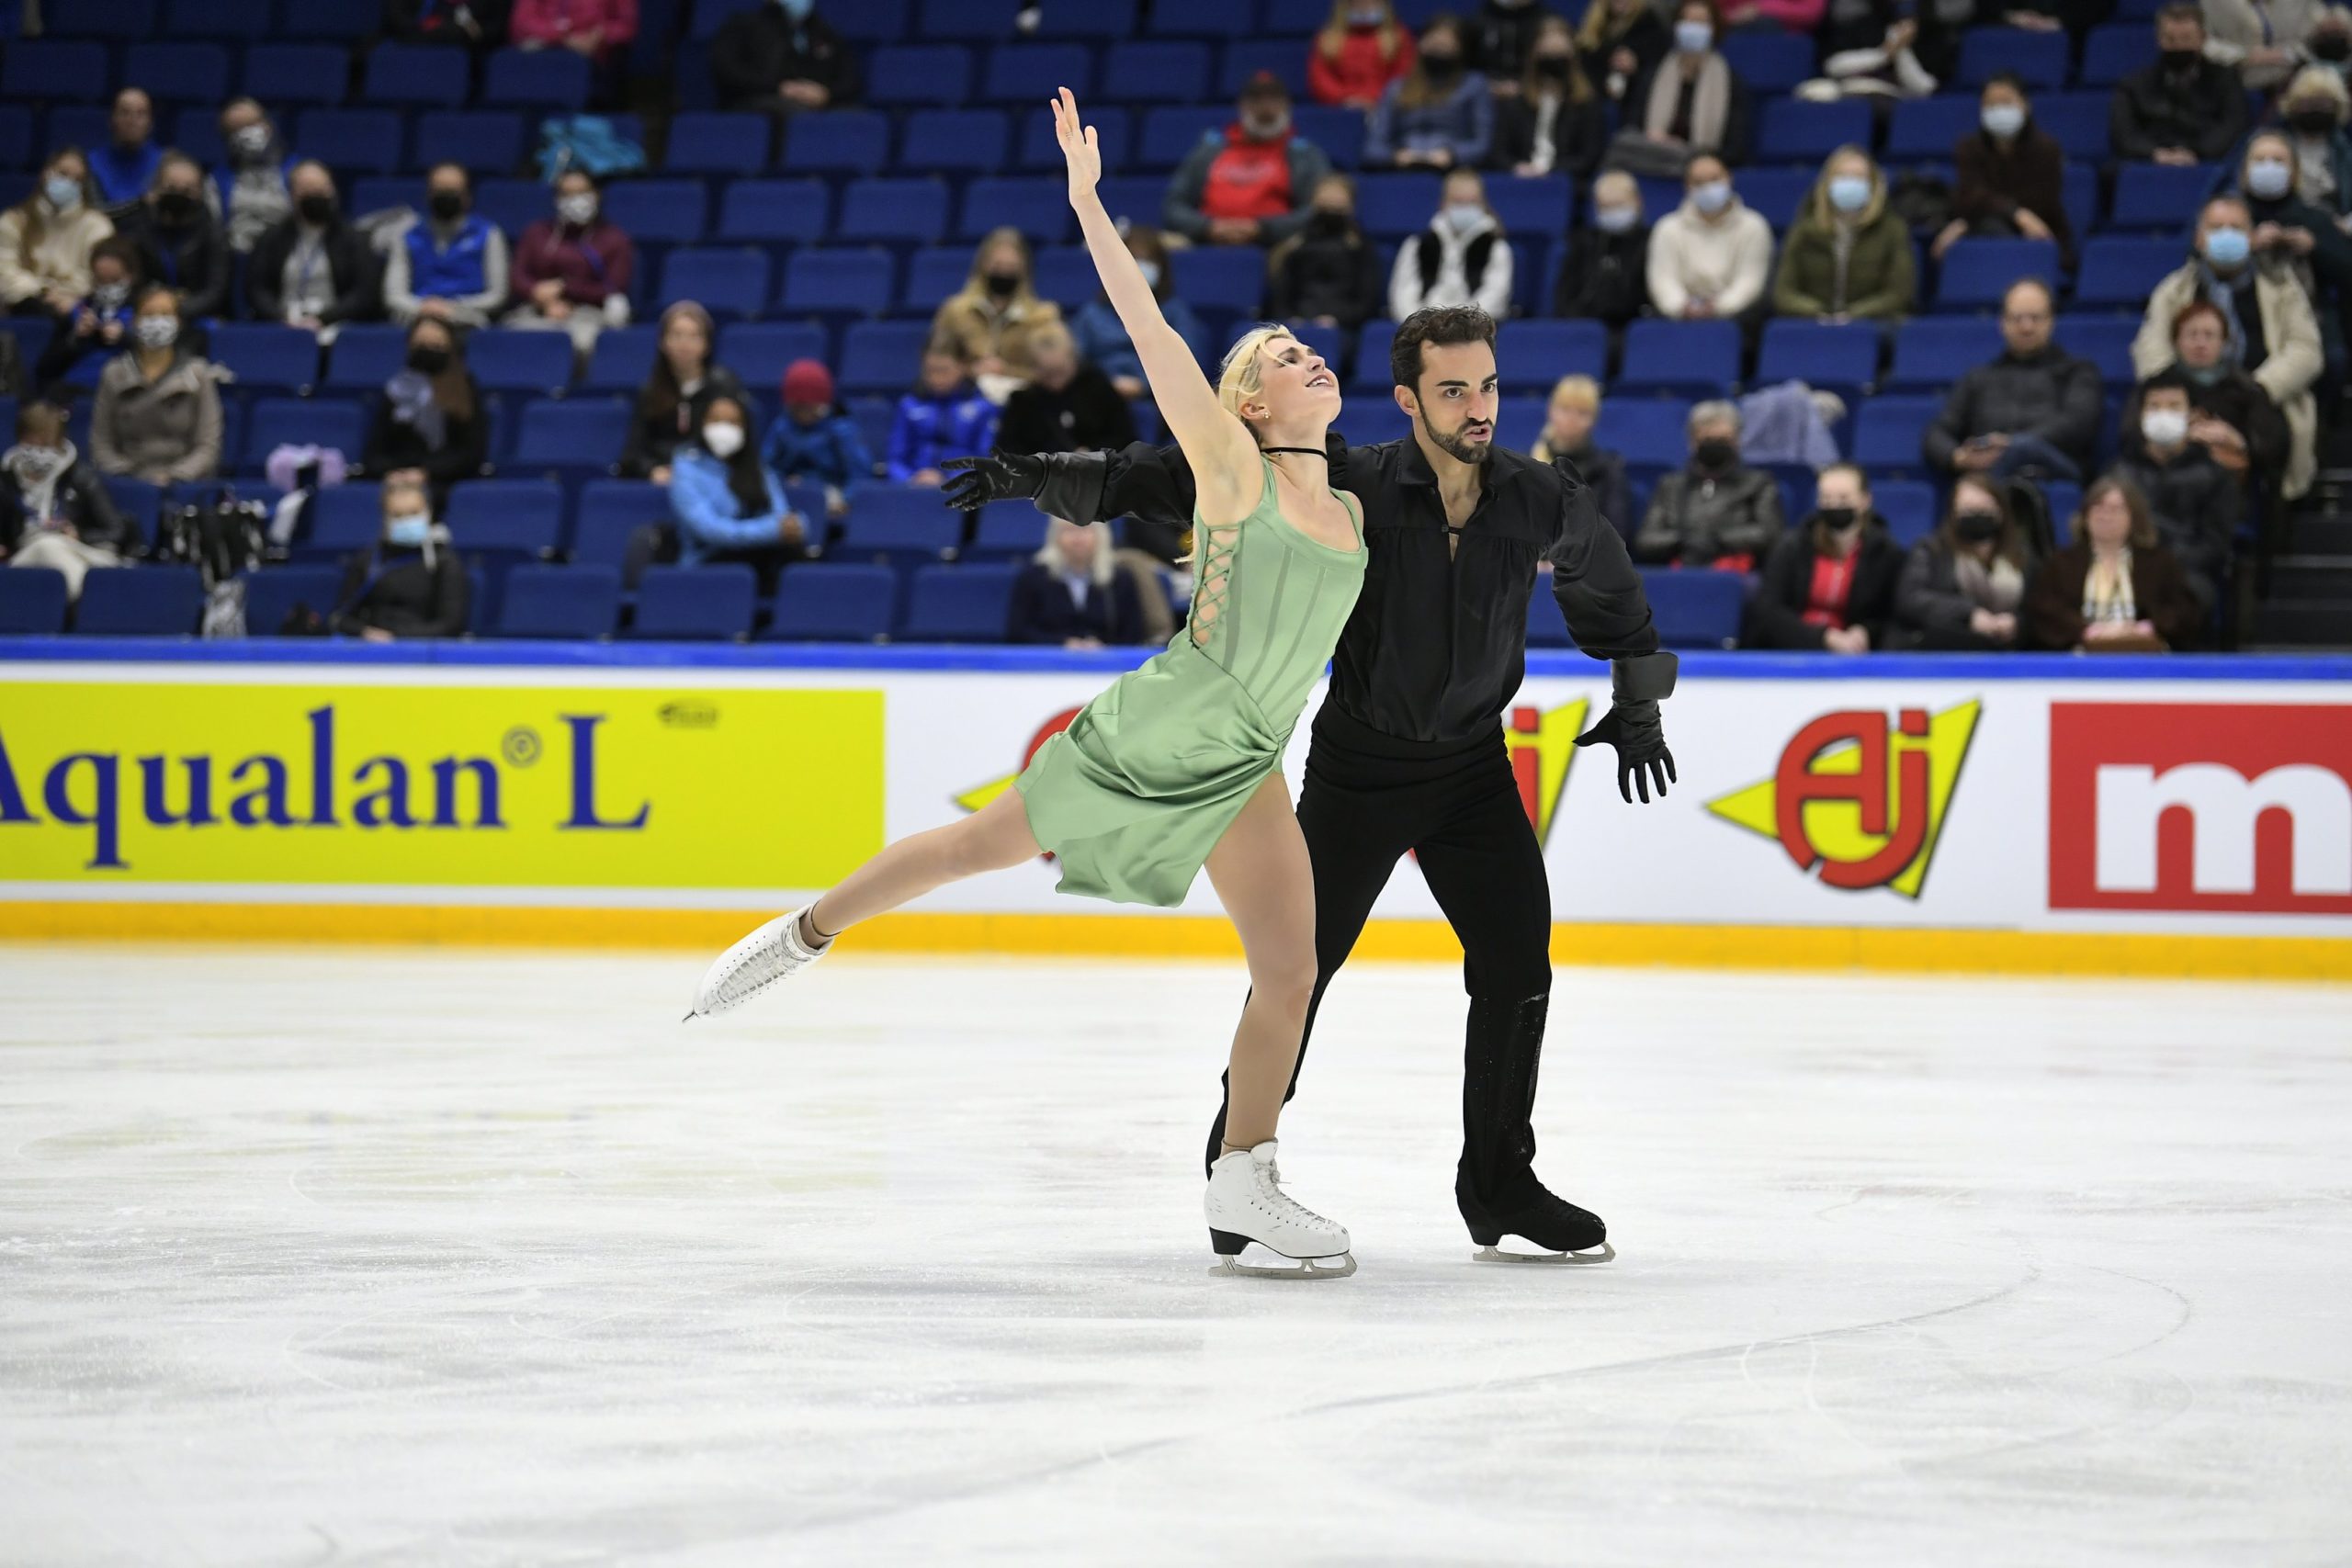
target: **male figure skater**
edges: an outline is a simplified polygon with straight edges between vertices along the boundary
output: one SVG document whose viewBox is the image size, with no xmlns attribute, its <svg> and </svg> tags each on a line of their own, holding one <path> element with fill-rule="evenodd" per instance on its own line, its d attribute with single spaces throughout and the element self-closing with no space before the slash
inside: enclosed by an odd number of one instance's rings
<svg viewBox="0 0 2352 1568">
<path fill-rule="evenodd" d="M 1578 648 L 1612 664 L 1612 709 L 1575 743 L 1608 742 L 1618 750 L 1621 794 L 1663 796 L 1674 773 L 1657 706 L 1675 684 L 1676 656 L 1661 651 L 1641 583 L 1618 535 L 1599 517 L 1591 493 L 1575 476 L 1492 445 L 1498 389 L 1494 321 L 1476 306 L 1421 310 L 1399 323 L 1390 353 L 1396 400 L 1414 422 L 1409 438 L 1335 451 L 1333 487 L 1352 491 L 1364 503 L 1368 579 L 1334 655 L 1330 691 L 1317 717 L 1297 814 L 1314 867 L 1318 972 L 1314 1006 L 1348 955 L 1397 860 L 1410 851 L 1464 949 L 1469 1008 L 1457 1203 L 1484 1259 L 1510 1234 L 1566 1260 L 1600 1261 L 1610 1255 L 1600 1218 L 1552 1194 L 1534 1175 L 1531 1118 L 1548 1004 L 1551 910 L 1545 866 L 1509 763 L 1500 716 L 1523 682 L 1527 600 L 1541 559 L 1553 564 L 1553 591 Z M 1026 495 L 1051 515 L 1091 521 L 1126 513 L 1183 529 L 1193 513 L 1193 480 L 1180 452 L 1136 444 L 1122 451 L 967 460 L 946 495 L 951 506 Z M 1206 1145 L 1214 1162 L 1226 1127 L 1221 1107 Z"/>
</svg>

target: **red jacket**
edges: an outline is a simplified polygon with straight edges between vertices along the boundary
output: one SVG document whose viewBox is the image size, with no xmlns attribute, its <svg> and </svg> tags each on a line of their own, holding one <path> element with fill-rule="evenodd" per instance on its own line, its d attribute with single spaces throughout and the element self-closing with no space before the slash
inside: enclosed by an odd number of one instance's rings
<svg viewBox="0 0 2352 1568">
<path fill-rule="evenodd" d="M 510 25 L 511 39 L 517 44 L 560 45 L 571 34 L 602 30 L 605 49 L 627 45 L 634 39 L 639 26 L 637 0 L 514 0 Z"/>
<path fill-rule="evenodd" d="M 1378 28 L 1350 28 L 1336 61 L 1324 53 L 1319 36 L 1309 40 L 1308 87 L 1317 103 L 1331 106 L 1368 107 L 1377 102 L 1389 84 L 1409 73 L 1417 55 L 1412 35 L 1400 29 L 1396 55 L 1383 60 Z"/>
<path fill-rule="evenodd" d="M 1212 159 L 1201 204 L 1202 213 L 1210 220 L 1233 218 L 1261 220 L 1284 216 L 1294 206 L 1289 152 L 1292 132 L 1270 141 L 1253 141 L 1238 122 L 1227 129 L 1227 146 Z"/>
<path fill-rule="evenodd" d="M 531 288 L 540 281 L 555 276 L 563 280 L 565 299 L 576 305 L 601 306 L 610 295 L 626 294 L 631 280 L 635 261 L 632 243 L 621 229 L 600 217 L 583 231 L 544 219 L 527 230 L 514 247 L 510 269 L 512 296 L 518 304 L 527 302 Z"/>
</svg>

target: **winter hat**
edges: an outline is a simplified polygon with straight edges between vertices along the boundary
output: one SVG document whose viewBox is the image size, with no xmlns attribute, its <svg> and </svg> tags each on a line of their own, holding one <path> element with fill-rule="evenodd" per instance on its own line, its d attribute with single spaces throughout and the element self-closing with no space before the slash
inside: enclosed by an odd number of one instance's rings
<svg viewBox="0 0 2352 1568">
<path fill-rule="evenodd" d="M 833 378 L 825 366 L 811 357 L 793 361 L 786 369 L 782 380 L 782 398 L 786 404 L 831 405 L 835 392 Z"/>
</svg>

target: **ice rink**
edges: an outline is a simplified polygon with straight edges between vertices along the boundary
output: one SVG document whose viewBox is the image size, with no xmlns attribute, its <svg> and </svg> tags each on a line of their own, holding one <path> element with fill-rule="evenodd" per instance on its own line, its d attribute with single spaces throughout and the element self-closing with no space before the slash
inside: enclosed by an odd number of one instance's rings
<svg viewBox="0 0 2352 1568">
<path fill-rule="evenodd" d="M 1195 1163 L 1241 985 L 1238 967 L 840 961 L 729 1020 L 679 1024 L 704 959 L 0 946 L 0 1561 L 13 1564 L 1625 1563 L 2312 1565 L 2352 1562 L 2352 989 L 1563 971 L 1538 1122 L 1550 1181 L 1609 1218 L 1619 1262 L 1580 1269 L 1479 1265 L 1452 1208 L 1463 997 L 1451 969 L 1362 966 L 1333 992 L 1283 1143 L 1292 1190 L 1353 1228 L 1360 1274 L 1306 1285 L 1212 1277 Z"/>
</svg>

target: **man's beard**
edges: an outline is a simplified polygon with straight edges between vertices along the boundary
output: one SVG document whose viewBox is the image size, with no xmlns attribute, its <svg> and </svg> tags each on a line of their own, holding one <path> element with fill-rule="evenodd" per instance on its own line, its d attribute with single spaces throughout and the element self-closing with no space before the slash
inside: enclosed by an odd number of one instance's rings
<svg viewBox="0 0 2352 1568">
<path fill-rule="evenodd" d="M 1494 448 L 1492 425 L 1487 424 L 1487 440 L 1482 443 L 1472 443 L 1463 439 L 1462 433 L 1474 422 L 1466 421 L 1450 435 L 1441 434 L 1431 425 L 1424 412 L 1419 420 L 1422 430 L 1433 445 L 1459 461 L 1475 466 L 1486 463 L 1490 457 Z"/>
</svg>

